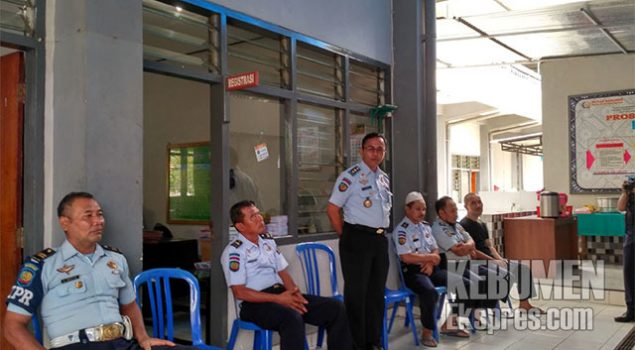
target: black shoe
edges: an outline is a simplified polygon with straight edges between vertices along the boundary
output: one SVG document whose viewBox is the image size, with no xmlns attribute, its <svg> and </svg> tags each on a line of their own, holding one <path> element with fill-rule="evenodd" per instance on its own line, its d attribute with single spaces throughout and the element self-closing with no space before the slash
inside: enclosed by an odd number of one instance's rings
<svg viewBox="0 0 635 350">
<path fill-rule="evenodd" d="M 626 312 L 620 316 L 615 317 L 614 320 L 616 322 L 622 323 L 631 322 L 635 321 L 635 315 L 632 313 Z"/>
</svg>

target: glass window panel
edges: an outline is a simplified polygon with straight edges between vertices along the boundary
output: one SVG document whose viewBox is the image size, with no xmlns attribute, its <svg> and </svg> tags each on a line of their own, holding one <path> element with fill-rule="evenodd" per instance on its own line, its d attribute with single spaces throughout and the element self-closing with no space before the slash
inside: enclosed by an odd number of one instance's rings
<svg viewBox="0 0 635 350">
<path fill-rule="evenodd" d="M 334 232 L 326 214 L 326 209 L 331 191 L 339 173 L 344 169 L 342 162 L 341 126 L 341 116 L 342 112 L 331 108 L 325 108 L 307 104 L 299 103 L 297 114 L 297 137 L 299 177 L 298 206 L 298 234 Z"/>
<path fill-rule="evenodd" d="M 343 91 L 341 58 L 333 53 L 317 49 L 298 42 L 297 51 L 297 83 L 299 91 L 305 93 L 326 98 L 339 100 L 343 100 Z"/>
<path fill-rule="evenodd" d="M 143 0 L 143 45 L 144 59 L 171 65 L 216 72 L 218 70 L 212 66 L 210 57 L 218 51 L 210 43 L 210 31 L 212 31 L 208 17 L 184 10 L 177 11 L 175 7 L 152 0 Z"/>
<path fill-rule="evenodd" d="M 210 102 L 211 88 L 210 84 L 155 73 L 143 72 L 143 125 L 152 127 L 144 128 L 143 146 L 144 158 L 143 171 L 146 175 L 143 182 L 144 190 L 144 223 L 146 228 L 151 228 L 157 223 L 182 223 L 207 225 L 209 221 L 210 205 L 209 189 L 210 183 L 209 155 L 208 148 L 211 131 L 210 120 L 211 100 Z M 182 232 L 177 229 L 175 233 Z"/>
<path fill-rule="evenodd" d="M 268 229 L 273 236 L 283 236 L 288 234 L 287 205 L 288 175 L 287 162 L 288 127 L 284 117 L 284 106 L 279 100 L 258 95 L 243 93 L 230 93 L 229 104 L 231 116 L 230 121 L 230 206 L 241 200 L 254 200 L 269 224 Z"/>
<path fill-rule="evenodd" d="M 0 28 L 4 30 L 29 36 L 33 36 L 36 10 L 36 6 L 32 5 L 33 1 L 21 0 L 0 0 Z"/>
<path fill-rule="evenodd" d="M 259 79 L 262 84 L 278 87 L 283 87 L 282 72 L 282 60 L 283 56 L 281 44 L 281 36 L 234 20 L 228 20 L 227 32 L 228 40 L 228 66 L 230 75 L 244 72 L 255 71 L 259 71 Z"/>
<path fill-rule="evenodd" d="M 379 68 L 373 67 L 357 62 L 351 61 L 349 72 L 349 100 L 355 102 L 371 106 L 376 106 L 383 103 L 384 97 L 384 77 L 383 73 Z"/>
<path fill-rule="evenodd" d="M 363 138 L 367 133 L 376 132 L 381 133 L 383 128 L 377 126 L 376 122 L 372 122 L 368 115 L 357 113 L 351 113 L 349 120 L 349 131 L 350 165 L 358 163 L 361 161 L 360 149 Z M 389 151 L 385 154 L 388 155 Z"/>
</svg>

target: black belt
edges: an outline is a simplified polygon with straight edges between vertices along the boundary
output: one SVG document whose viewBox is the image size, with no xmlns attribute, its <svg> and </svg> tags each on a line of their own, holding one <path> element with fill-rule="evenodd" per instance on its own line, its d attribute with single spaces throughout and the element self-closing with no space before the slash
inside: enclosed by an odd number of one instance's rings
<svg viewBox="0 0 635 350">
<path fill-rule="evenodd" d="M 286 289 L 285 288 L 282 284 L 277 283 L 260 291 L 262 292 L 272 294 L 279 294 L 283 293 Z"/>
<path fill-rule="evenodd" d="M 346 227 L 347 225 L 350 230 L 361 232 L 374 234 L 381 235 L 385 233 L 387 229 L 382 227 L 378 228 L 369 227 L 364 225 L 356 224 L 352 224 L 345 222 L 343 223 Z"/>
</svg>

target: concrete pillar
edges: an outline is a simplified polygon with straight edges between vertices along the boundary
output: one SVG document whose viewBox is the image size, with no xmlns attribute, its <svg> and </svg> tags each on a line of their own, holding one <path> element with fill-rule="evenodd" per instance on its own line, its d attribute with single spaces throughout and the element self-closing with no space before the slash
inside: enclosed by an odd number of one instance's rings
<svg viewBox="0 0 635 350">
<path fill-rule="evenodd" d="M 142 229 L 143 110 L 142 61 L 142 3 L 136 0 L 82 1 L 47 1 L 49 35 L 46 43 L 48 53 L 46 79 L 52 86 L 45 113 L 47 143 L 45 176 L 48 186 L 45 209 L 54 211 L 60 199 L 69 191 L 87 191 L 94 194 L 104 210 L 107 222 L 103 242 L 121 249 L 128 259 L 132 275 L 141 271 Z M 64 238 L 54 213 L 48 220 L 53 233 L 45 233 L 45 243 L 58 245 Z"/>
<path fill-rule="evenodd" d="M 394 65 L 393 74 L 394 102 L 399 108 L 393 121 L 393 149 L 400 151 L 393 153 L 393 167 L 394 173 L 392 181 L 395 193 L 394 210 L 396 222 L 402 217 L 405 196 L 409 191 L 417 190 L 423 193 L 429 208 L 432 208 L 437 197 L 436 110 L 435 67 L 434 0 L 393 0 L 393 21 Z M 429 210 L 428 218 L 434 217 L 434 210 Z"/>
</svg>

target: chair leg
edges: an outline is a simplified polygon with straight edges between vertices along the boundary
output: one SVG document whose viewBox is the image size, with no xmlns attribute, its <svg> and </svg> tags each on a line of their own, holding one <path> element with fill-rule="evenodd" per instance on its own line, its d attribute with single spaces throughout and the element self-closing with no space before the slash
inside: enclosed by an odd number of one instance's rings
<svg viewBox="0 0 635 350">
<path fill-rule="evenodd" d="M 433 329 L 433 337 L 437 342 L 437 344 L 440 340 L 440 338 L 438 326 L 438 322 L 440 319 L 443 308 L 445 302 L 446 294 L 444 293 L 439 296 L 439 300 L 436 306 L 434 311 L 435 313 L 435 321 Z"/>
<path fill-rule="evenodd" d="M 235 344 L 239 329 L 237 322 L 238 321 L 234 321 L 231 332 L 227 347 L 228 350 L 233 350 Z"/>
<path fill-rule="evenodd" d="M 389 334 L 392 328 L 393 324 L 399 304 L 400 303 L 396 302 L 394 304 L 393 302 L 393 307 L 392 311 L 391 316 L 388 327 L 387 331 Z M 387 304 L 386 307 L 388 306 Z"/>
<path fill-rule="evenodd" d="M 325 332 L 325 328 L 324 327 L 320 327 L 318 328 L 317 343 L 317 348 L 322 348 Z"/>
<path fill-rule="evenodd" d="M 417 333 L 415 320 L 414 319 L 413 306 L 412 302 L 410 298 L 409 297 L 406 301 L 406 309 L 407 317 L 410 321 L 410 325 L 414 338 L 416 347 L 417 346 L 419 346 L 419 339 Z"/>
<path fill-rule="evenodd" d="M 382 323 L 382 345 L 384 350 L 388 350 L 388 330 L 387 323 L 388 321 L 386 317 L 387 317 L 387 309 L 388 305 L 386 303 L 384 311 L 384 317 Z"/>
<path fill-rule="evenodd" d="M 253 345 L 253 349 L 256 350 L 262 350 L 266 343 L 266 335 L 262 334 L 262 332 L 260 331 L 254 331 Z"/>
</svg>

